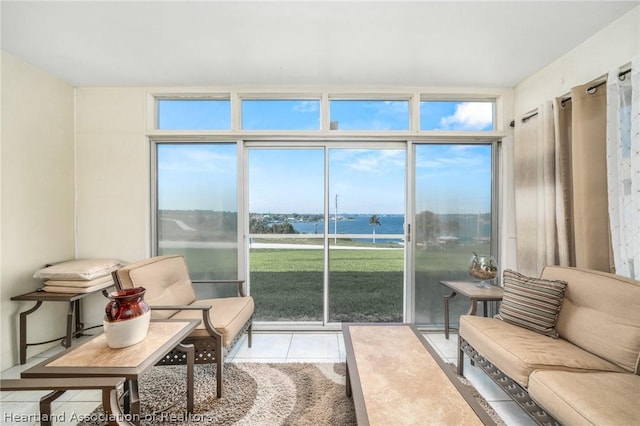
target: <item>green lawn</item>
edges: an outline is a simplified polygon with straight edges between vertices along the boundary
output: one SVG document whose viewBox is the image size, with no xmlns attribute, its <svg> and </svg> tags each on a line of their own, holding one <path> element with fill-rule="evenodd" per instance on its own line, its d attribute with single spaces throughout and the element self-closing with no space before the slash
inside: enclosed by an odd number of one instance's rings
<svg viewBox="0 0 640 426">
<path fill-rule="evenodd" d="M 330 321 L 402 321 L 403 254 L 401 250 L 330 250 L 329 299 Z M 251 291 L 256 303 L 256 320 L 269 321 L 321 321 L 323 301 L 323 250 L 262 249 L 251 251 Z"/>
<path fill-rule="evenodd" d="M 404 256 L 404 250 L 367 250 L 331 249 L 329 263 L 329 321 L 334 322 L 352 321 L 373 322 L 402 321 L 402 311 Z M 250 254 L 250 270 L 251 292 L 256 304 L 255 319 L 259 321 L 321 321 L 323 312 L 323 249 L 251 249 Z M 443 313 L 442 303 L 443 287 L 439 284 L 440 280 L 468 279 L 467 266 L 473 251 L 487 253 L 487 245 L 465 246 L 460 245 L 446 248 L 433 247 L 416 251 L 415 297 L 417 322 L 433 324 L 442 323 Z M 238 275 L 235 266 L 236 250 L 187 249 L 183 251 L 188 260 L 190 272 L 194 280 L 229 278 L 235 279 Z M 463 299 L 455 298 L 451 307 L 453 316 L 456 312 L 463 313 L 469 306 Z M 206 271 L 216 270 L 215 277 Z"/>
</svg>

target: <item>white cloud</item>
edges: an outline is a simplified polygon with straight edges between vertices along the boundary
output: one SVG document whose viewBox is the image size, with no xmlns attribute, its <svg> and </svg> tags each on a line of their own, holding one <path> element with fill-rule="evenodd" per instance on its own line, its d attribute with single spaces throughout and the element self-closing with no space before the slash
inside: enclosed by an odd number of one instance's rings
<svg viewBox="0 0 640 426">
<path fill-rule="evenodd" d="M 490 102 L 463 102 L 457 105 L 456 110 L 454 114 L 441 119 L 440 124 L 443 130 L 483 130 L 493 122 L 493 104 Z"/>
<path fill-rule="evenodd" d="M 170 153 L 165 152 L 159 160 L 158 168 L 163 171 L 175 171 L 183 173 L 229 173 L 234 170 L 236 163 L 235 155 L 228 153 L 210 149 L 180 147 L 180 149 L 172 149 Z"/>
<path fill-rule="evenodd" d="M 319 111 L 319 101 L 313 100 L 309 101 L 299 101 L 294 103 L 293 107 L 293 111 L 304 113 L 315 112 Z"/>
<path fill-rule="evenodd" d="M 405 160 L 404 151 L 391 149 L 384 149 L 380 150 L 347 150 L 351 156 L 347 161 L 350 168 L 359 171 L 373 173 L 386 173 L 399 167 L 402 168 L 405 166 Z"/>
</svg>

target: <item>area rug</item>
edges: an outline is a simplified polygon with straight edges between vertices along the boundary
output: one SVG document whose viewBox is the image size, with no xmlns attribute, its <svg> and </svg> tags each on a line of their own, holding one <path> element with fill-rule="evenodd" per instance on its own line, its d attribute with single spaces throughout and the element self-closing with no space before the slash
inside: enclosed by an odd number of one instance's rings
<svg viewBox="0 0 640 426">
<path fill-rule="evenodd" d="M 186 366 L 155 366 L 139 379 L 139 388 L 141 407 L 140 425 L 244 425 L 248 426 L 267 425 L 297 426 L 312 425 L 317 426 L 356 425 L 353 401 L 345 395 L 345 379 L 346 369 L 344 363 L 230 363 L 225 365 L 223 384 L 223 399 L 215 398 L 215 366 L 211 364 L 195 365 L 194 414 L 186 414 Z M 77 426 L 92 426 L 106 424 L 101 406 Z"/>
<path fill-rule="evenodd" d="M 230 363 L 225 366 L 223 399 L 215 398 L 215 365 L 195 365 L 195 382 L 194 387 L 195 405 L 193 414 L 186 414 L 186 371 L 184 366 L 162 366 L 154 367 L 140 378 L 139 389 L 141 404 L 141 426 L 170 425 L 197 425 L 278 426 L 344 426 L 357 425 L 352 399 L 345 397 L 345 363 Z M 107 424 L 100 406 L 77 426 L 93 426 Z M 500 418 L 468 382 L 464 384 L 470 387 L 482 406 L 500 425 Z"/>
</svg>

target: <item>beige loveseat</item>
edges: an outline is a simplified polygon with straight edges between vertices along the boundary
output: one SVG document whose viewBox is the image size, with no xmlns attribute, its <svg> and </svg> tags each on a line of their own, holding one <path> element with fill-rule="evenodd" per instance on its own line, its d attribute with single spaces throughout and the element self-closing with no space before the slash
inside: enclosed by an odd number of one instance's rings
<svg viewBox="0 0 640 426">
<path fill-rule="evenodd" d="M 185 320 L 200 319 L 201 323 L 182 343 L 193 344 L 195 348 L 195 364 L 216 363 L 216 393 L 218 398 L 222 397 L 224 357 L 246 331 L 248 335 L 247 343 L 251 348 L 252 338 L 252 320 L 255 306 L 253 298 L 245 293 L 244 280 L 212 280 L 192 282 L 183 255 L 164 255 L 142 260 L 123 267 L 113 272 L 113 278 L 118 288 L 123 289 L 143 286 L 146 290 L 145 301 L 151 306 L 151 319 L 162 319 Z M 211 286 L 233 284 L 237 285 L 237 296 L 205 299 L 197 299 L 193 284 Z M 166 365 L 186 363 L 185 355 L 178 350 L 170 352 L 160 363 Z"/>
<path fill-rule="evenodd" d="M 638 425 L 640 420 L 640 281 L 601 272 L 564 267 L 548 266 L 543 271 L 540 278 L 563 281 L 567 283 L 557 321 L 556 329 L 560 337 L 556 339 L 499 319 L 465 315 L 460 318 L 458 368 L 459 374 L 463 374 L 463 358 L 466 353 L 473 363 L 483 369 L 541 424 Z"/>
</svg>

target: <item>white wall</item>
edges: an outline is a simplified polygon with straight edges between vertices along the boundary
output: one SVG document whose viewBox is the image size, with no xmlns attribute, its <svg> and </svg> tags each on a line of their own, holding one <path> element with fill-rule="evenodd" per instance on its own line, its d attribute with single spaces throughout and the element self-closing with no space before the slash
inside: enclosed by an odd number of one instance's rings
<svg viewBox="0 0 640 426">
<path fill-rule="evenodd" d="M 139 88 L 85 88 L 77 90 L 76 158 L 77 202 L 77 249 L 80 257 L 119 257 L 127 261 L 135 261 L 149 255 L 150 239 L 149 223 L 150 195 L 150 143 L 146 135 L 146 117 L 145 113 L 147 90 Z"/>
<path fill-rule="evenodd" d="M 77 249 L 78 257 L 117 258 L 130 262 L 148 257 L 150 252 L 150 147 L 146 132 L 146 110 L 147 90 L 140 88 L 76 88 L 76 129 Z M 107 299 L 97 293 L 83 300 L 83 319 L 87 325 L 101 324 Z"/>
<path fill-rule="evenodd" d="M 630 62 L 634 56 L 640 55 L 640 6 L 638 6 L 557 60 L 545 67 L 516 86 L 514 96 L 514 111 L 517 118 L 540 105 L 543 101 L 567 94 L 572 87 L 587 83 L 608 73 L 611 68 L 622 66 Z"/>
<path fill-rule="evenodd" d="M 48 262 L 62 261 L 74 257 L 74 91 L 71 86 L 3 52 L 1 68 L 2 75 L 1 182 L 1 202 L 0 303 L 1 365 L 3 369 L 18 363 L 18 313 L 33 306 L 33 302 L 12 302 L 10 298 L 36 289 L 42 285 L 41 281 L 32 278 L 34 272 Z M 67 305 L 58 303 L 47 303 L 29 317 L 29 342 L 41 341 L 64 335 Z M 34 355 L 54 344 L 30 347 L 27 355 Z"/>
</svg>

